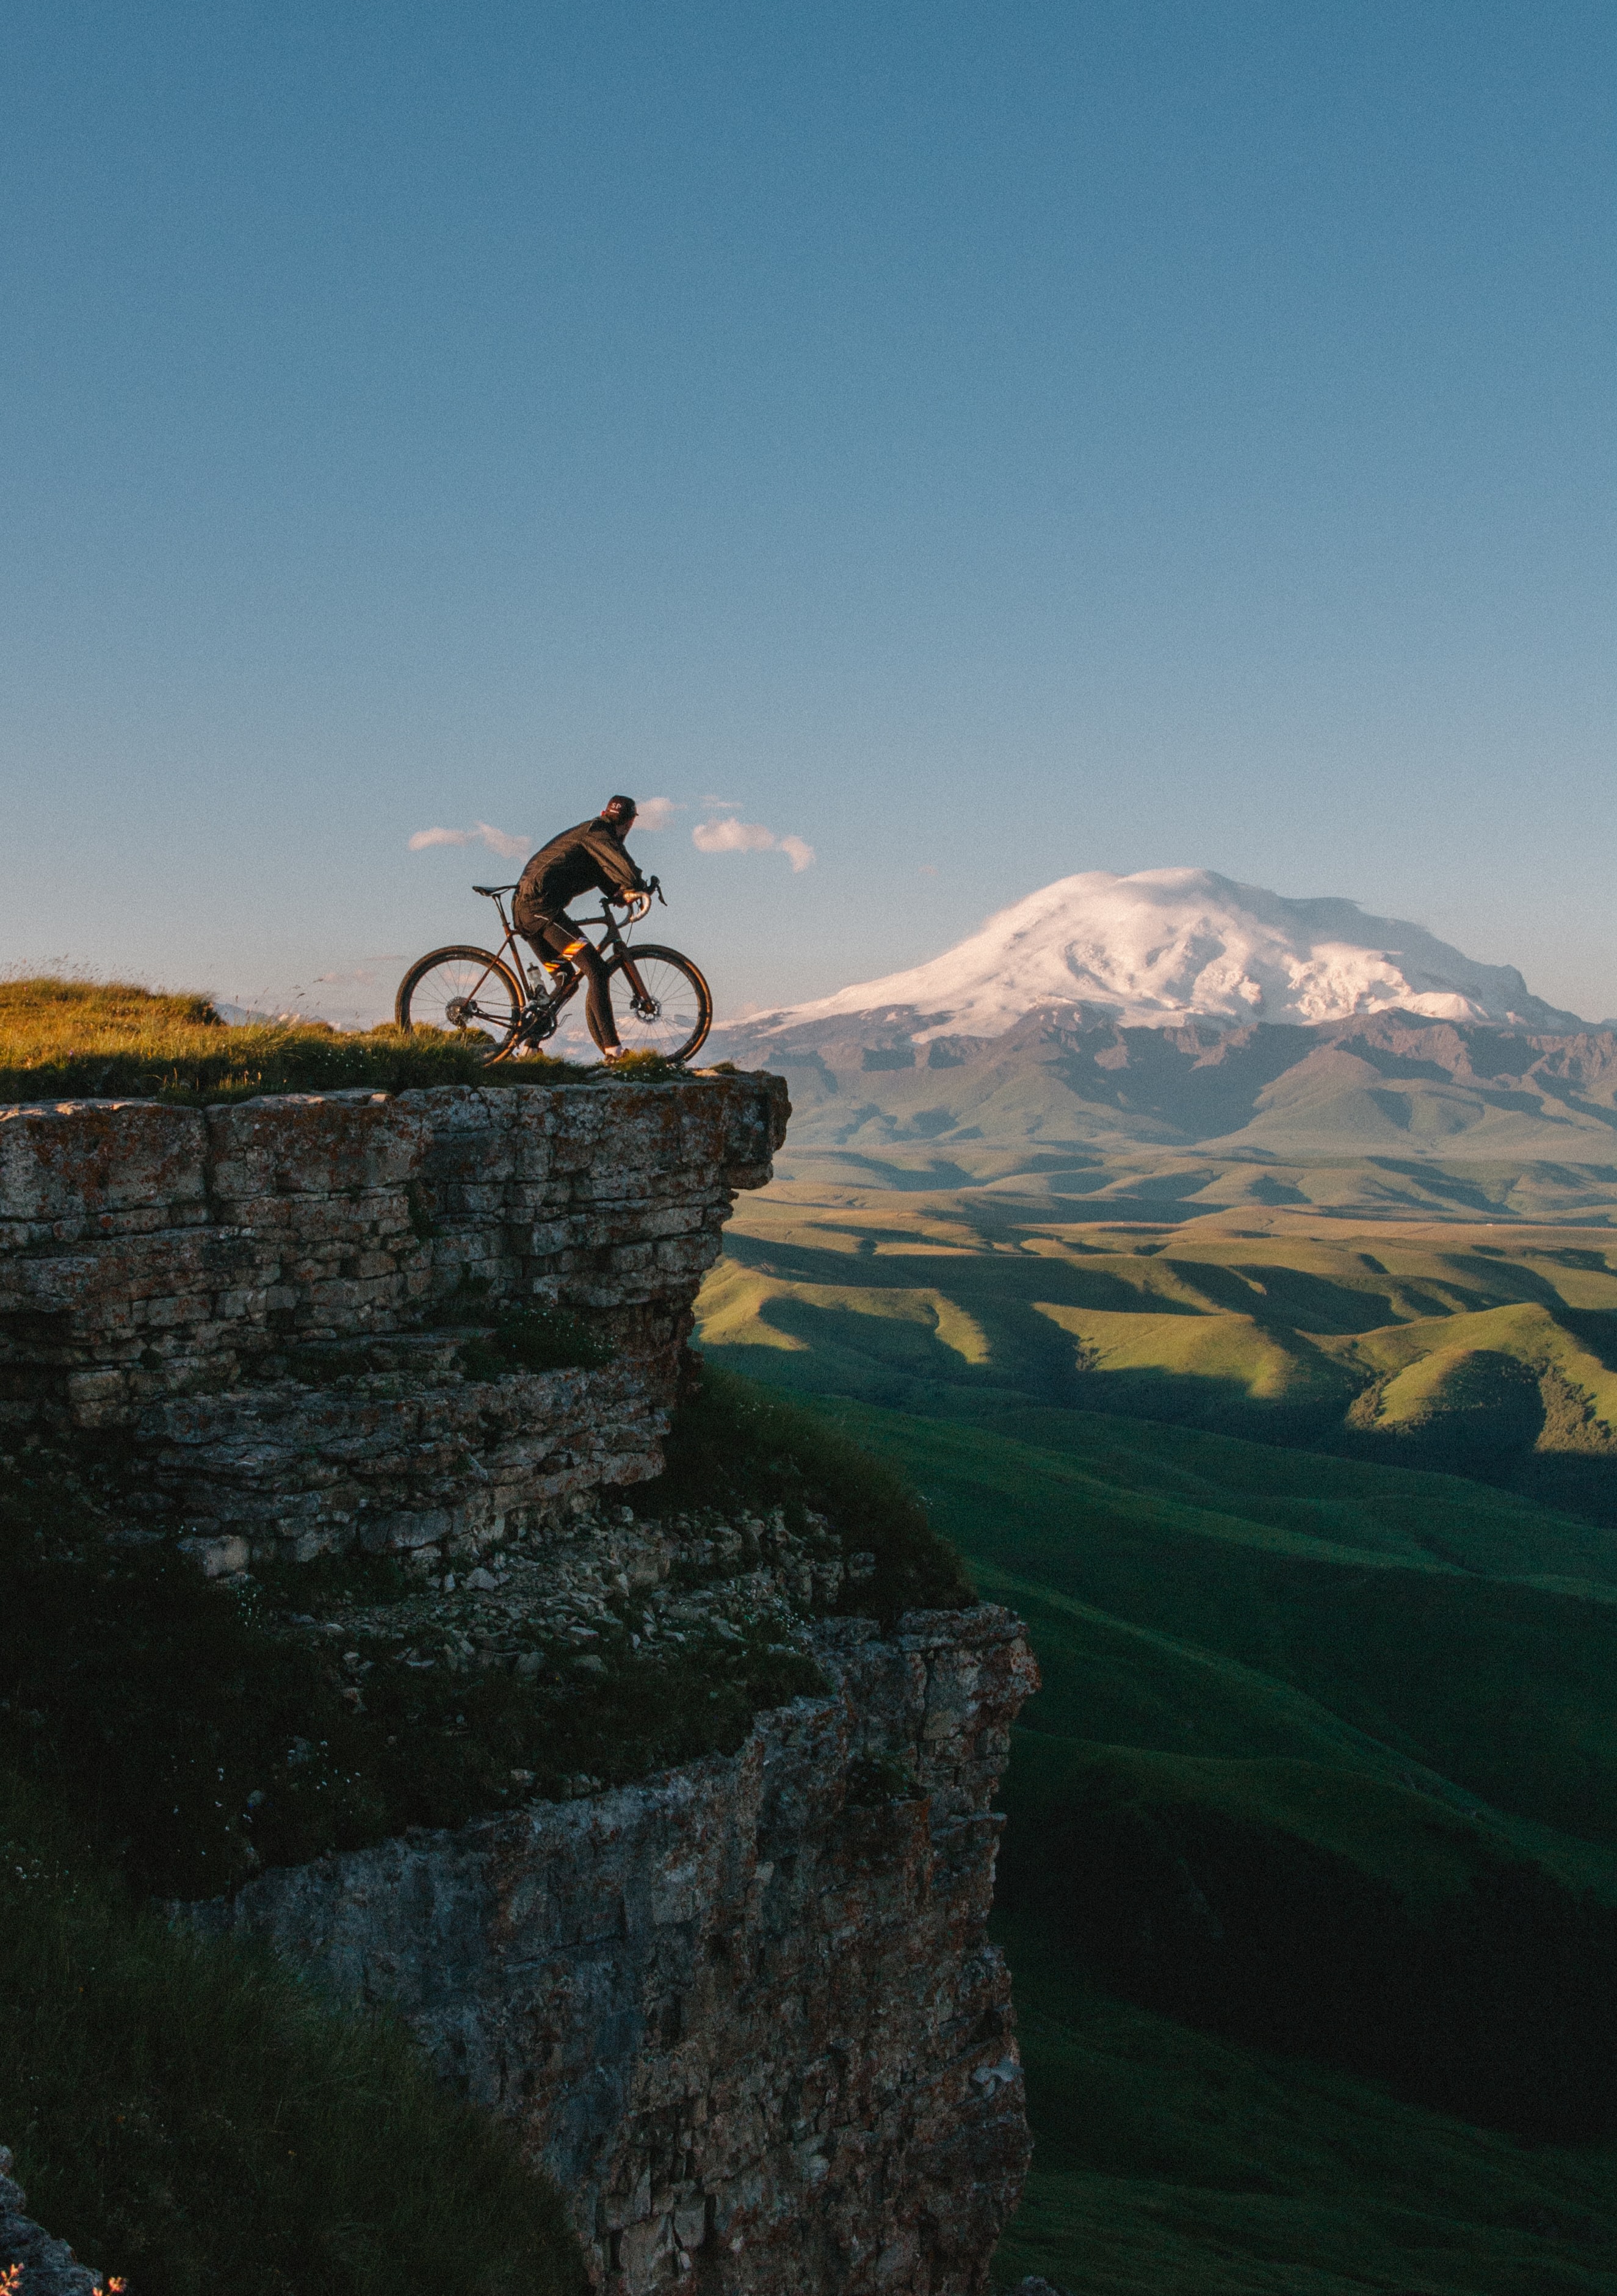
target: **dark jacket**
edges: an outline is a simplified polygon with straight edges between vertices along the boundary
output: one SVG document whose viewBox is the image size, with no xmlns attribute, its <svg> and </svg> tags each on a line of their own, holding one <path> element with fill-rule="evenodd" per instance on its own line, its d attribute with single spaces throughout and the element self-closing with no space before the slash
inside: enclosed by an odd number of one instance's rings
<svg viewBox="0 0 1617 2296">
<path fill-rule="evenodd" d="M 520 930 L 524 918 L 557 917 L 575 899 L 590 890 L 620 895 L 645 890 L 644 881 L 612 827 L 600 816 L 560 833 L 529 859 L 521 873 L 512 911 Z"/>
</svg>

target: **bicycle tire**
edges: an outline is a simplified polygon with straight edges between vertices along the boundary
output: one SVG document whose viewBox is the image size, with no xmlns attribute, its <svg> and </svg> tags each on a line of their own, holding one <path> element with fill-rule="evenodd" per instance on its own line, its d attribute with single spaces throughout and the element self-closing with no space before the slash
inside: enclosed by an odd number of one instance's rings
<svg viewBox="0 0 1617 2296">
<path fill-rule="evenodd" d="M 402 1029 L 431 1029 L 458 1038 L 480 1037 L 487 1046 L 483 1057 L 491 1063 L 505 1057 L 511 1048 L 525 1003 L 525 990 L 503 958 L 483 948 L 455 944 L 431 952 L 413 965 L 401 980 L 396 999 L 395 1022 Z M 492 994 L 480 994 L 488 981 L 494 982 Z M 439 983 L 430 979 L 436 972 L 445 976 Z"/>
<path fill-rule="evenodd" d="M 678 951 L 655 944 L 631 944 L 613 957 L 606 966 L 607 988 L 620 1042 L 626 1050 L 649 1050 L 671 1062 L 687 1062 L 707 1038 L 712 1021 L 712 999 L 710 987 L 695 964 Z M 636 1009 L 633 985 L 624 978 L 627 966 L 637 971 L 658 1012 L 652 1014 Z M 677 976 L 685 988 L 674 1012 L 664 1015 L 669 993 L 679 993 L 670 975 Z"/>
</svg>

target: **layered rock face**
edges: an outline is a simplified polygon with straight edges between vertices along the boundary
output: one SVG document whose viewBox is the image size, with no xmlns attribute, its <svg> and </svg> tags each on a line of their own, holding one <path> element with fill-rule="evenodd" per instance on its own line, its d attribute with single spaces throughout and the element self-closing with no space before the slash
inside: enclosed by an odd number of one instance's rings
<svg viewBox="0 0 1617 2296">
<path fill-rule="evenodd" d="M 615 2296 L 682 2285 L 726 2296 L 977 2296 L 1030 2151 L 1004 1965 L 986 1937 L 998 1822 L 989 1806 L 1034 1668 L 1017 1621 L 996 1609 L 910 1613 L 891 1631 L 844 1616 L 874 1562 L 818 1515 L 633 1517 L 613 1492 L 657 1473 L 693 1300 L 738 1189 L 765 1184 L 787 1110 L 776 1078 L 711 1076 L 648 1087 L 538 1086 L 268 1099 L 201 1111 L 113 1103 L 0 1110 L 0 1414 L 19 1430 L 105 1438 L 137 1471 L 120 1482 L 135 1525 L 180 1538 L 211 1571 L 358 1547 L 423 1566 L 373 1610 L 363 1570 L 324 1619 L 293 1612 L 285 1630 L 335 1637 L 358 1706 L 392 1667 L 457 1677 L 495 1668 L 561 1696 L 636 1652 L 698 1674 L 745 1636 L 811 1656 L 825 1687 L 756 1717 L 740 1749 L 608 1790 L 582 1772 L 541 1800 L 532 1768 L 508 1773 L 525 1801 L 455 1832 L 415 1833 L 253 1878 L 234 1899 L 176 1911 L 203 1931 L 259 1934 L 341 1996 L 396 2007 L 444 2075 L 506 2118 L 568 2196 L 599 2287 Z M 476 1355 L 505 1309 L 565 1308 L 611 1347 L 611 1358 L 538 1373 Z"/>
<path fill-rule="evenodd" d="M 0 1411 L 12 1423 L 121 1432 L 138 1456 L 143 1489 L 216 1570 L 267 1553 L 462 1551 L 497 1540 L 559 1496 L 655 1474 L 694 1292 L 717 1255 L 735 1190 L 764 1185 L 788 1112 L 783 1086 L 768 1077 L 709 1077 L 624 1090 L 574 1086 L 283 1096 L 198 1111 L 148 1103 L 87 1103 L 0 1109 Z M 614 1346 L 615 1360 L 595 1367 L 468 1380 L 460 1353 L 484 1317 L 537 1304 L 568 1308 Z"/>
<path fill-rule="evenodd" d="M 400 2008 L 441 2070 L 515 2123 L 566 2194 L 602 2287 L 623 2296 L 678 2284 L 718 2296 L 977 2292 L 1024 2174 L 1029 2146 L 1004 1964 L 985 1939 L 998 1821 L 989 1809 L 1015 1712 L 1036 1678 L 1017 1621 L 986 1607 L 968 1613 L 913 1613 L 885 1640 L 869 1620 L 828 1620 L 805 1633 L 833 1688 L 759 1718 L 740 1752 L 569 1803 L 543 1803 L 450 1833 L 415 1835 L 255 1880 L 231 1903 L 188 1909 L 199 1927 L 261 1934 L 341 1995 Z"/>
</svg>

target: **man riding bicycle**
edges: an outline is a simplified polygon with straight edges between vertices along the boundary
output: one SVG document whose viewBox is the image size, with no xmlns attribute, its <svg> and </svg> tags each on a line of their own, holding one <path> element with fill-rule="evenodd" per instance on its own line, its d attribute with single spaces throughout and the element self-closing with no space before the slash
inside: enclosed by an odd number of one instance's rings
<svg viewBox="0 0 1617 2296">
<path fill-rule="evenodd" d="M 621 1052 L 601 957 L 564 911 L 569 904 L 588 890 L 599 890 L 608 901 L 622 903 L 651 890 L 622 843 L 638 812 L 633 799 L 613 794 L 598 816 L 561 833 L 529 858 L 521 876 L 512 906 L 513 922 L 546 964 L 567 976 L 575 968 L 583 971 L 587 981 L 587 1016 L 589 1029 L 606 1062 L 615 1061 Z"/>
<path fill-rule="evenodd" d="M 620 1057 L 620 1024 L 636 1048 L 669 1064 L 688 1062 L 705 1040 L 712 1022 L 712 993 L 698 967 L 680 950 L 626 936 L 643 921 L 659 890 L 657 878 L 644 880 L 625 850 L 623 840 L 637 813 L 634 800 L 615 795 L 597 816 L 562 833 L 530 858 L 517 887 L 479 885 L 473 890 L 494 902 L 503 937 L 497 950 L 457 943 L 432 950 L 410 967 L 398 986 L 395 1020 L 401 1030 L 420 1027 L 452 1033 L 490 1064 L 532 1056 L 556 1032 L 563 1013 L 586 988 L 588 1029 L 610 1065 Z M 567 915 L 568 905 L 592 886 L 608 901 L 595 935 Z M 521 947 L 529 942 L 541 962 L 532 966 Z M 612 903 L 626 911 L 621 922 L 611 914 Z M 505 897 L 515 891 L 508 916 Z"/>
</svg>

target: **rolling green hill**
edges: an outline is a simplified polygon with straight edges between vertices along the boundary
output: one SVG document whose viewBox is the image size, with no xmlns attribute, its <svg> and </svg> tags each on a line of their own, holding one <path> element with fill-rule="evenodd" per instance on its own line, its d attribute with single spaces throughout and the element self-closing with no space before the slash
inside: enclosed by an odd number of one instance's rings
<svg viewBox="0 0 1617 2296">
<path fill-rule="evenodd" d="M 995 2281 L 1006 2288 L 1033 2272 L 1085 2296 L 1610 2296 L 1617 2287 L 1616 2161 L 1609 2151 L 1530 2147 L 1391 2097 L 1381 2087 L 1296 2060 L 1242 2047 L 1093 1990 L 1031 1922 L 1005 1922 L 1001 1937 L 1017 1975 L 1020 2037 L 1038 2150 L 1023 2203 L 995 2259 Z"/>
<path fill-rule="evenodd" d="M 1546 1040 L 1392 1017 L 1328 1029 L 1123 1030 L 1038 1014 L 990 1043 L 854 1041 L 850 1022 L 788 1050 L 795 1115 L 775 1186 L 742 1205 L 698 1314 L 713 1359 L 800 1394 L 912 1475 L 988 1595 L 1027 1618 L 1046 1685 L 1024 1713 L 1006 1775 L 999 1917 L 1016 1980 L 1037 2153 L 1026 2203 L 995 2265 L 997 2279 L 1038 2270 L 1079 2296 L 1358 2291 L 1617 2292 L 1617 1044 L 1605 1033 Z"/>
<path fill-rule="evenodd" d="M 1617 1250 L 1587 1229 L 1505 1223 L 1326 1219 L 1293 1210 L 1135 1221 L 1080 1218 L 1007 1186 L 902 1190 L 785 1181 L 739 1210 L 726 1256 L 700 1303 L 704 1342 L 774 1382 L 941 1416 L 972 1415 L 1012 1401 L 1196 1426 L 1367 1461 L 1457 1471 L 1599 1521 L 1617 1519 Z"/>
<path fill-rule="evenodd" d="M 948 1421 L 828 1400 L 845 1431 L 914 1475 L 987 1595 L 1027 1618 L 1045 1680 L 1014 1738 L 1001 1873 L 1005 1940 L 1017 1977 L 1038 2152 L 1028 2198 L 996 2270 L 1041 2270 L 1072 2291 L 1617 2288 L 1617 1535 L 1457 1479 L 1335 1460 L 1179 1428 L 1027 1406 Z"/>
<path fill-rule="evenodd" d="M 1006 1782 L 1001 1920 L 1017 1983 L 1038 2152 L 1027 2199 L 995 2274 L 1042 2271 L 1079 2296 L 1104 2291 L 1617 2290 L 1617 1250 L 1596 1229 L 1490 1218 L 1377 1218 L 1257 1202 L 1209 1214 L 1176 1199 L 1104 1210 L 1000 1171 L 962 1185 L 882 1185 L 823 1162 L 745 1204 L 699 1310 L 712 1359 L 795 1390 L 912 1475 L 987 1595 L 1027 1617 L 1046 1683 L 1017 1732 Z"/>
</svg>

